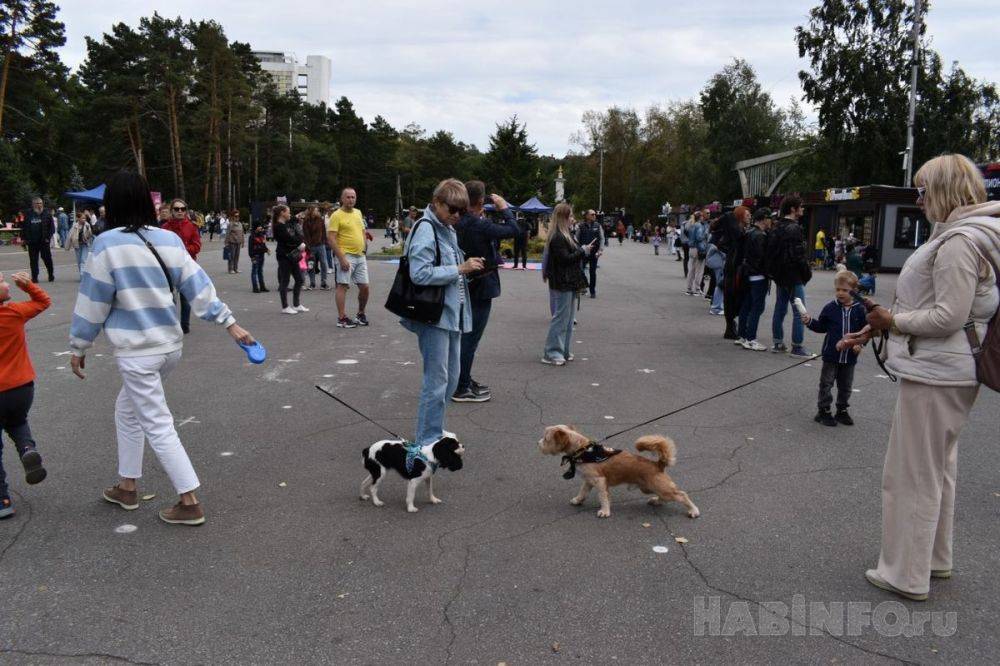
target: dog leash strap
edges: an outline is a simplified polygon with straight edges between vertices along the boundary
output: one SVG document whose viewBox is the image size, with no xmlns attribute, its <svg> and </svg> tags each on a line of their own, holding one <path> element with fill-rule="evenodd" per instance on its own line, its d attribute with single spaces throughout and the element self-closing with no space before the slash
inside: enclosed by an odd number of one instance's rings
<svg viewBox="0 0 1000 666">
<path fill-rule="evenodd" d="M 599 441 L 604 442 L 618 436 L 632 431 L 677 414 L 691 408 L 726 395 L 789 370 L 795 368 L 813 360 L 813 358 L 807 358 L 786 367 L 749 381 L 716 394 L 696 401 L 679 408 L 616 432 L 606 436 Z"/>
<path fill-rule="evenodd" d="M 396 438 L 401 440 L 405 439 L 372 419 L 360 411 L 345 402 L 329 391 L 319 385 L 315 385 L 316 388 L 345 407 L 381 429 Z"/>
</svg>

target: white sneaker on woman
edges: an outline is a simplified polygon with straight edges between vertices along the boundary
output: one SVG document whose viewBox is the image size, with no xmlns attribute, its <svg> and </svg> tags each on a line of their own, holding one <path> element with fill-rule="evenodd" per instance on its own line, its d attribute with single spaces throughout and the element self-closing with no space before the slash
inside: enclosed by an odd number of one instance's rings
<svg viewBox="0 0 1000 666">
<path fill-rule="evenodd" d="M 295 309 L 299 312 L 309 312 L 310 310 L 306 307 L 302 305 L 298 305 L 300 306 L 295 306 Z"/>
<path fill-rule="evenodd" d="M 756 340 L 750 340 L 743 343 L 743 348 L 748 350 L 755 351 L 766 351 L 767 347 L 761 344 Z"/>
<path fill-rule="evenodd" d="M 290 306 L 281 310 L 282 313 L 291 315 L 295 315 L 299 313 L 299 311 L 295 308 Z"/>
</svg>

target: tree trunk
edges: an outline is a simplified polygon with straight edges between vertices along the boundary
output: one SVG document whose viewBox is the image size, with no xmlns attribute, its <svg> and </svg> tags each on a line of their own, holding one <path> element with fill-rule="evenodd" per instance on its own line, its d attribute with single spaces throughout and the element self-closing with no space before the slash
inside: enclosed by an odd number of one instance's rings
<svg viewBox="0 0 1000 666">
<path fill-rule="evenodd" d="M 212 139 L 215 121 L 214 115 L 210 115 L 209 121 L 208 144 L 206 159 L 204 192 L 203 201 L 206 206 L 210 206 L 210 201 L 209 199 L 210 193 L 212 157 L 213 153 L 212 146 Z"/>
<path fill-rule="evenodd" d="M 178 180 L 177 196 L 185 200 L 186 198 L 181 147 L 179 137 L 179 126 L 177 109 L 176 105 L 177 101 L 177 95 L 176 93 L 171 96 L 171 100 L 173 124 L 173 138 L 176 155 L 176 168 Z"/>
<path fill-rule="evenodd" d="M 233 183 L 232 178 L 232 151 L 231 140 L 232 118 L 232 103 L 230 98 L 227 110 L 227 191 L 228 206 L 231 210 L 234 206 L 232 188 Z"/>
<path fill-rule="evenodd" d="M 19 7 L 15 2 L 11 15 L 11 25 L 9 46 L 9 50 L 4 55 L 2 74 L 0 74 L 0 136 L 2 136 L 3 120 L 10 65 L 14 55 L 17 36 L 18 11 Z"/>
</svg>

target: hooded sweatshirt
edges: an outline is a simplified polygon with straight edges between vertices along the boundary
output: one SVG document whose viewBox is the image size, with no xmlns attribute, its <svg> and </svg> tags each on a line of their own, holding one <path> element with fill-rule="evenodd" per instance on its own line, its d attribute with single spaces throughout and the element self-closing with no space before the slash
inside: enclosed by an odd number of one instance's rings
<svg viewBox="0 0 1000 666">
<path fill-rule="evenodd" d="M 974 386 L 978 384 L 973 356 L 963 326 L 971 319 L 981 340 L 985 338 L 987 326 L 1000 305 L 996 276 L 984 253 L 989 253 L 996 265 L 1000 262 L 1000 200 L 955 209 L 944 223 L 937 223 L 928 241 L 914 252 L 903 266 L 897 284 L 895 301 L 892 308 L 894 326 L 901 334 L 891 334 L 887 348 L 887 367 L 903 378 L 926 384 L 948 386 Z"/>
</svg>

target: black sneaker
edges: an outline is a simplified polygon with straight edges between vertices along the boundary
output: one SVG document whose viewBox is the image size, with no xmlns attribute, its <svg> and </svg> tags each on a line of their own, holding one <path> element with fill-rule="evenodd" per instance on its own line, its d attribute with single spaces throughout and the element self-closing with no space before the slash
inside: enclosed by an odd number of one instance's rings
<svg viewBox="0 0 1000 666">
<path fill-rule="evenodd" d="M 491 395 L 487 393 L 488 394 L 475 393 L 470 388 L 463 391 L 457 392 L 452 396 L 452 401 L 457 402 L 485 402 L 491 399 Z"/>
<path fill-rule="evenodd" d="M 4 519 L 9 518 L 14 515 L 15 512 L 12 501 L 8 495 L 4 494 L 0 494 L 0 519 Z"/>
<path fill-rule="evenodd" d="M 819 411 L 813 420 L 825 426 L 829 426 L 833 427 L 837 426 L 837 421 L 832 415 L 829 411 Z"/>
<path fill-rule="evenodd" d="M 359 313 L 356 318 L 357 324 L 361 326 L 369 326 L 369 321 L 364 313 Z"/>
<path fill-rule="evenodd" d="M 849 414 L 847 410 L 838 410 L 835 416 L 835 420 L 841 424 L 848 426 L 854 425 L 854 422 L 852 418 Z"/>
<path fill-rule="evenodd" d="M 337 327 L 350 329 L 358 327 L 358 322 L 347 317 L 343 317 L 338 320 Z"/>
<path fill-rule="evenodd" d="M 31 447 L 25 449 L 21 455 L 20 459 L 25 471 L 26 482 L 31 485 L 39 483 L 46 478 L 47 473 L 42 464 L 42 458 L 35 448 Z"/>
<path fill-rule="evenodd" d="M 781 342 L 777 342 L 772 346 L 771 351 L 774 353 L 787 353 L 788 349 L 786 345 Z"/>
<path fill-rule="evenodd" d="M 480 384 L 474 380 L 471 380 L 470 385 L 471 390 L 475 393 L 480 394 L 490 394 L 491 392 L 489 386 Z"/>
</svg>

